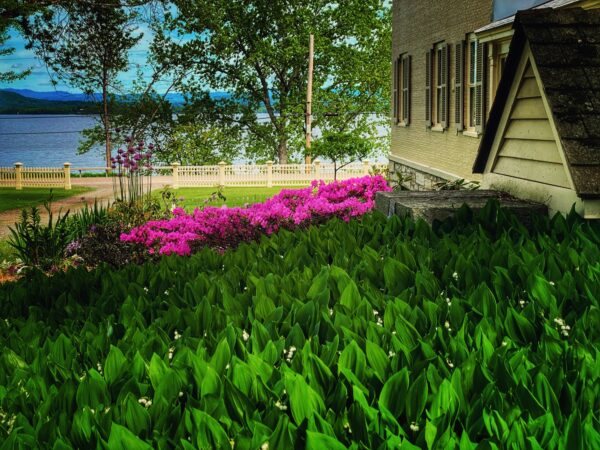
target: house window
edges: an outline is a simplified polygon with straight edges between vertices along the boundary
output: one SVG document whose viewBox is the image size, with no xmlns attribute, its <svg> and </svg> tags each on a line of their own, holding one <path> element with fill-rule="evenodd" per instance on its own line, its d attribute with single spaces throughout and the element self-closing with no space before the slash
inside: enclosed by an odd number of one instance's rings
<svg viewBox="0 0 600 450">
<path fill-rule="evenodd" d="M 411 96 L 411 59 L 410 55 L 403 54 L 397 59 L 394 66 L 394 115 L 395 123 L 401 126 L 407 126 L 410 122 Z"/>
<path fill-rule="evenodd" d="M 505 66 L 506 60 L 510 45 L 510 41 L 511 40 L 507 39 L 491 44 L 492 57 L 491 64 L 492 91 L 491 93 L 494 97 L 498 86 Z"/>
<path fill-rule="evenodd" d="M 448 60 L 449 51 L 448 44 L 441 43 L 436 45 L 433 49 L 426 54 L 426 120 L 427 126 L 437 131 L 443 130 L 448 127 L 449 83 L 449 58 Z"/>
<path fill-rule="evenodd" d="M 435 103 L 436 105 L 434 121 L 435 125 L 441 125 L 441 121 L 443 116 L 444 102 L 444 86 L 445 82 L 444 77 L 444 66 L 443 68 L 445 62 L 444 58 L 443 47 L 439 46 L 435 49 L 436 55 L 436 63 L 435 67 L 436 79 L 436 92 Z"/>
<path fill-rule="evenodd" d="M 411 57 L 408 55 L 404 55 L 401 60 L 401 72 L 402 76 L 401 87 L 401 112 L 400 116 L 402 124 L 406 126 L 410 123 L 410 96 L 411 74 Z"/>
<path fill-rule="evenodd" d="M 474 36 L 469 36 L 466 59 L 467 63 L 466 110 L 467 111 L 465 124 L 467 131 L 475 132 L 477 120 L 477 98 L 478 88 L 481 89 L 482 78 L 478 73 L 477 60 L 478 62 L 478 44 Z"/>
</svg>

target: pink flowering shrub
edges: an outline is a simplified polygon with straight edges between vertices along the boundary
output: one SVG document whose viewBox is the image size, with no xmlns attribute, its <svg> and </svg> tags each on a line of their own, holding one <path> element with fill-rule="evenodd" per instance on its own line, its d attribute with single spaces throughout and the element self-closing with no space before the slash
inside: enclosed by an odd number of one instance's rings
<svg viewBox="0 0 600 450">
<path fill-rule="evenodd" d="M 299 189 L 286 189 L 262 203 L 255 204 L 246 208 L 208 207 L 201 209 L 196 208 L 192 214 L 188 214 L 181 208 L 174 209 L 172 219 L 150 221 L 121 235 L 121 241 L 143 244 L 149 248 L 150 253 L 189 255 L 199 246 L 208 246 L 219 249 L 233 247 L 240 243 L 256 239 L 262 234 L 271 234 L 282 228 L 288 229 L 320 223 L 335 216 L 347 222 L 351 218 L 365 214 L 373 208 L 376 192 L 391 190 L 382 176 L 368 176 L 328 184 L 314 181 L 310 187 Z"/>
</svg>

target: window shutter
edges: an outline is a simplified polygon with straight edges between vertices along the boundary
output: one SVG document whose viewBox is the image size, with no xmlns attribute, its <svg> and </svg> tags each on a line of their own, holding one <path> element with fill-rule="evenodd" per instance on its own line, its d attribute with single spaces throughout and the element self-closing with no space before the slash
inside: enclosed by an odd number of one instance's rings
<svg viewBox="0 0 600 450">
<path fill-rule="evenodd" d="M 403 77 L 402 95 L 403 105 L 403 115 L 402 119 L 407 126 L 410 122 L 411 96 L 411 56 L 405 56 L 402 61 Z"/>
<path fill-rule="evenodd" d="M 478 42 L 477 46 L 476 67 L 476 90 L 475 113 L 475 124 L 476 130 L 479 134 L 483 131 L 485 119 L 485 98 L 486 94 L 485 83 L 486 54 L 485 56 L 486 45 Z"/>
<path fill-rule="evenodd" d="M 425 91 L 425 115 L 426 125 L 429 129 L 432 124 L 432 116 L 431 112 L 432 102 L 432 51 L 428 51 L 426 54 L 426 71 L 425 80 L 426 84 Z"/>
<path fill-rule="evenodd" d="M 395 59 L 393 67 L 393 123 L 396 124 L 398 123 L 399 111 L 399 85 L 398 87 L 399 81 L 399 59 Z"/>
<path fill-rule="evenodd" d="M 455 123 L 457 131 L 463 131 L 464 127 L 464 92 L 463 88 L 464 84 L 464 65 L 465 45 L 464 41 L 460 41 L 455 44 Z"/>
<path fill-rule="evenodd" d="M 441 116 L 440 121 L 442 128 L 446 129 L 448 127 L 449 117 L 449 88 L 448 90 L 449 82 L 449 46 L 445 44 L 442 48 L 441 59 L 441 68 L 440 66 L 441 74 Z"/>
</svg>

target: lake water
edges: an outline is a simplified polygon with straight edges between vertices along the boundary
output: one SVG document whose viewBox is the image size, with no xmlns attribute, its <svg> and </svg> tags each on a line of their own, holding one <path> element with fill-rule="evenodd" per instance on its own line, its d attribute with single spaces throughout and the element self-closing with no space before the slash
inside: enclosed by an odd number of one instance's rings
<svg viewBox="0 0 600 450">
<path fill-rule="evenodd" d="M 57 116 L 35 115 L 0 115 L 0 167 L 8 167 L 13 166 L 15 162 L 21 162 L 27 166 L 50 167 L 62 166 L 64 162 L 69 162 L 75 167 L 104 167 L 103 149 L 99 147 L 83 155 L 77 155 L 77 147 L 81 137 L 80 132 L 84 129 L 93 126 L 96 122 L 93 116 Z"/>
<path fill-rule="evenodd" d="M 104 147 L 99 147 L 85 154 L 81 155 L 77 154 L 77 149 L 81 136 L 81 131 L 94 125 L 97 121 L 93 116 L 29 115 L 0 115 L 0 167 L 12 167 L 16 161 L 31 167 L 60 167 L 66 162 L 70 162 L 73 167 L 104 167 Z M 383 163 L 387 159 L 382 155 L 378 160 Z M 244 163 L 240 159 L 237 163 Z M 384 132 L 383 128 L 380 133 Z"/>
</svg>

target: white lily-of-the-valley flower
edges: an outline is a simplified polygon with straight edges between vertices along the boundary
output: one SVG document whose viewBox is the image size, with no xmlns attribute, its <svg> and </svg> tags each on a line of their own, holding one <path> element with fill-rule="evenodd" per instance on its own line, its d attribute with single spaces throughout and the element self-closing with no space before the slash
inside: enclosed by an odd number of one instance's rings
<svg viewBox="0 0 600 450">
<path fill-rule="evenodd" d="M 149 408 L 152 404 L 152 400 L 151 400 L 147 397 L 142 397 L 138 399 L 138 403 L 145 407 L 145 408 Z"/>
<path fill-rule="evenodd" d="M 242 337 L 244 341 L 248 341 L 250 337 L 250 334 L 244 329 L 242 333 Z"/>
<path fill-rule="evenodd" d="M 292 345 L 293 346 L 290 346 L 288 350 L 284 349 L 285 357 L 287 362 L 291 362 L 295 353 L 297 349 L 296 347 Z"/>
<path fill-rule="evenodd" d="M 572 328 L 568 325 L 566 323 L 563 318 L 555 318 L 554 321 L 560 328 L 560 329 L 561 334 L 565 337 L 569 337 L 569 332 Z"/>
<path fill-rule="evenodd" d="M 455 271 L 452 275 L 453 279 L 456 281 L 458 281 L 459 277 L 458 273 Z"/>
</svg>

